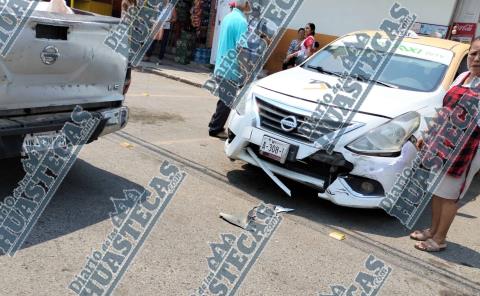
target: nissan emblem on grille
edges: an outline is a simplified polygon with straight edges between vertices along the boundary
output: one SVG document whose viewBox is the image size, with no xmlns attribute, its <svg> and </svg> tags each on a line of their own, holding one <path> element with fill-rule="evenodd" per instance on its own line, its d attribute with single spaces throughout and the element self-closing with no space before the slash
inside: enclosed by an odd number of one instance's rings
<svg viewBox="0 0 480 296">
<path fill-rule="evenodd" d="M 59 57 L 60 56 L 59 51 L 55 46 L 51 45 L 50 45 L 46 47 L 45 47 L 41 53 L 41 59 L 43 63 L 47 65 L 51 65 L 55 63 Z"/>
<path fill-rule="evenodd" d="M 289 116 L 281 120 L 281 126 L 284 131 L 289 132 L 294 130 L 298 126 L 296 117 L 294 116 Z"/>
</svg>

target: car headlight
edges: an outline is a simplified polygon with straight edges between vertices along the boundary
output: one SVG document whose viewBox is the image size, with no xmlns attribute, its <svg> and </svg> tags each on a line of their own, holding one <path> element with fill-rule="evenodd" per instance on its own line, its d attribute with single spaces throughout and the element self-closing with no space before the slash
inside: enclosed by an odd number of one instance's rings
<svg viewBox="0 0 480 296">
<path fill-rule="evenodd" d="M 249 102 L 250 102 L 253 95 L 253 85 L 249 85 L 247 90 L 244 94 L 242 98 L 240 99 L 238 103 L 235 107 L 236 113 L 242 116 L 245 115 L 248 105 L 249 107 Z"/>
<path fill-rule="evenodd" d="M 405 143 L 419 127 L 421 121 L 419 112 L 408 112 L 391 120 L 384 124 L 371 130 L 346 146 L 347 149 L 356 153 L 369 155 L 382 156 L 394 156 L 399 155 Z"/>
</svg>

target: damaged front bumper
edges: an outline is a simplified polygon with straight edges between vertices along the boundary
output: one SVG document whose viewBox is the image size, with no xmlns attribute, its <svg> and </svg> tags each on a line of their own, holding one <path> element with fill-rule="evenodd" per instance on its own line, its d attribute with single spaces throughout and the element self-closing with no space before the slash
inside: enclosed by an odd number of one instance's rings
<svg viewBox="0 0 480 296">
<path fill-rule="evenodd" d="M 319 197 L 330 201 L 338 205 L 359 208 L 378 208 L 380 203 L 393 184 L 397 175 L 413 158 L 416 152 L 415 147 L 410 143 L 405 144 L 402 154 L 397 157 L 380 157 L 359 155 L 342 148 L 330 156 L 323 154 L 312 145 L 293 140 L 276 133 L 256 127 L 255 118 L 248 118 L 248 115 L 240 116 L 233 110 L 228 121 L 229 137 L 225 144 L 225 151 L 228 157 L 233 160 L 241 160 L 271 172 L 276 175 L 284 177 L 317 189 Z M 258 152 L 258 148 L 261 144 L 262 140 L 265 135 L 290 144 L 294 151 L 288 158 L 285 164 L 262 157 Z M 252 157 L 250 153 L 255 153 L 256 157 Z M 278 182 L 274 180 L 280 187 Z"/>
</svg>

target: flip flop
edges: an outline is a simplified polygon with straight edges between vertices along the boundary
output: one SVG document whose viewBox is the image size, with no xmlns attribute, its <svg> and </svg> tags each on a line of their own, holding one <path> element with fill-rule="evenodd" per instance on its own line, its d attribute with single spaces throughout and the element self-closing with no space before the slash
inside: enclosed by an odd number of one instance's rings
<svg viewBox="0 0 480 296">
<path fill-rule="evenodd" d="M 417 230 L 410 234 L 410 238 L 417 241 L 425 241 L 431 238 L 432 238 L 432 236 L 429 228 L 424 230 Z"/>
<path fill-rule="evenodd" d="M 440 244 L 436 243 L 433 239 L 427 239 L 426 241 L 422 241 L 415 244 L 415 248 L 421 251 L 430 252 L 438 252 L 442 251 L 446 249 L 447 245 L 446 243 Z"/>
</svg>

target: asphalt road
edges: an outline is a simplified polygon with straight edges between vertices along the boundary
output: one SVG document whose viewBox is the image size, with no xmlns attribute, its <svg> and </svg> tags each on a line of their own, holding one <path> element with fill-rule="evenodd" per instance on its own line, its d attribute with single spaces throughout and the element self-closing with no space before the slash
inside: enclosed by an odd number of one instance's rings
<svg viewBox="0 0 480 296">
<path fill-rule="evenodd" d="M 186 172 L 186 178 L 156 224 L 115 290 L 115 295 L 191 295 L 209 273 L 207 258 L 213 256 L 208 243 L 221 241 L 220 234 L 241 235 L 244 231 L 219 219 L 219 213 L 245 213 L 262 202 L 296 209 L 292 213 L 282 214 L 283 220 L 239 287 L 236 295 L 331 295 L 330 286 L 339 285 L 349 287 L 359 272 L 365 271 L 364 262 L 371 253 L 393 269 L 380 291 L 379 295 L 480 295 L 480 242 L 479 227 L 480 205 L 476 200 L 480 193 L 478 177 L 470 190 L 450 232 L 448 250 L 437 254 L 422 253 L 414 249 L 406 228 L 380 210 L 364 210 L 343 208 L 317 198 L 314 191 L 297 185 L 295 197 L 289 198 L 260 170 L 240 162 L 230 162 L 224 155 L 222 141 L 208 137 L 206 126 L 217 100 L 204 90 L 150 74 L 134 73 L 132 86 L 126 101 L 132 112 L 129 124 L 123 131 L 107 136 L 85 147 L 23 246 L 14 257 L 0 256 L 0 295 L 74 295 L 67 287 L 75 275 L 81 271 L 89 254 L 99 248 L 113 227 L 109 214 L 114 210 L 110 197 L 121 198 L 124 190 L 146 188 L 151 179 L 158 175 L 161 162 L 168 160 Z M 2 161 L 0 169 L 0 194 L 8 196 L 22 176 L 22 170 L 17 160 Z M 341 242 L 328 235 L 335 231 L 345 233 L 347 238 Z M 418 226 L 426 227 L 429 216 L 427 211 Z"/>
</svg>

